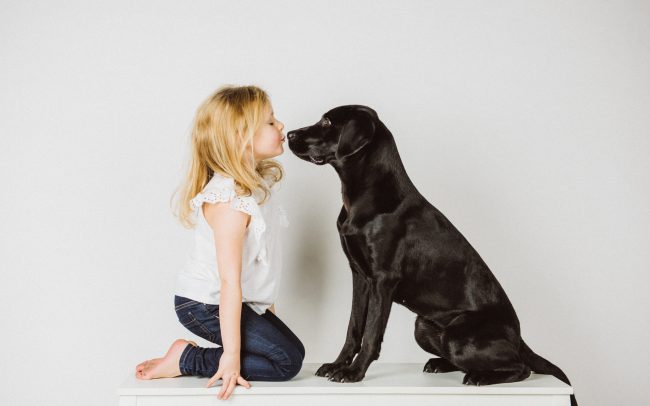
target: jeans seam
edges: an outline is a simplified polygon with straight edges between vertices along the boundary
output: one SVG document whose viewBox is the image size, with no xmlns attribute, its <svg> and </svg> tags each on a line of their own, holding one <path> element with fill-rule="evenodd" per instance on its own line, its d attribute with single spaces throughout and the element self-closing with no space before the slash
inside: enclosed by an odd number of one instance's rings
<svg viewBox="0 0 650 406">
<path fill-rule="evenodd" d="M 198 322 L 191 311 L 188 311 L 188 312 L 184 314 L 188 317 L 189 317 L 189 321 L 186 323 L 181 323 L 185 328 L 191 329 L 187 326 L 193 324 L 194 322 L 198 323 Z M 179 320 L 180 322 L 180 317 Z"/>
<path fill-rule="evenodd" d="M 191 311 L 188 311 L 188 315 L 190 316 L 192 320 L 191 323 L 195 322 L 197 327 L 208 337 L 208 341 L 213 341 L 216 335 L 201 322 L 197 319 Z M 185 327 L 189 330 L 189 329 L 186 325 Z"/>
<path fill-rule="evenodd" d="M 198 302 L 192 301 L 191 300 L 189 301 L 175 306 L 175 309 L 176 311 L 181 310 L 196 304 Z"/>
<path fill-rule="evenodd" d="M 200 328 L 203 332 L 207 334 L 208 337 L 211 342 L 215 339 L 215 334 L 201 323 L 201 322 L 197 320 L 197 324 L 198 323 Z"/>
</svg>

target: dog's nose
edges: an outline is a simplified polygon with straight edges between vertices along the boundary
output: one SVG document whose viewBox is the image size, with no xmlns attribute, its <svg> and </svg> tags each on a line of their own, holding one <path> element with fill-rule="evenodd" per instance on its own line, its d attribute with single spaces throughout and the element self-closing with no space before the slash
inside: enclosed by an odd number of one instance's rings
<svg viewBox="0 0 650 406">
<path fill-rule="evenodd" d="M 291 139 L 295 138 L 295 133 L 294 131 L 290 131 L 291 132 L 288 132 L 287 137 L 289 140 L 293 140 Z"/>
</svg>

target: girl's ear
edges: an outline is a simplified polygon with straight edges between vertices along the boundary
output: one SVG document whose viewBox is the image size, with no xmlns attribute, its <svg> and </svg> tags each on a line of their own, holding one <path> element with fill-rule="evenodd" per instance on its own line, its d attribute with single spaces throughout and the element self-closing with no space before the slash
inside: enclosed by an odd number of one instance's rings
<svg viewBox="0 0 650 406">
<path fill-rule="evenodd" d="M 335 154 L 336 159 L 340 160 L 353 154 L 360 150 L 371 141 L 374 137 L 376 125 L 375 126 L 376 113 L 370 108 L 357 108 L 358 113 L 345 124 L 341 130 L 338 145 Z"/>
</svg>

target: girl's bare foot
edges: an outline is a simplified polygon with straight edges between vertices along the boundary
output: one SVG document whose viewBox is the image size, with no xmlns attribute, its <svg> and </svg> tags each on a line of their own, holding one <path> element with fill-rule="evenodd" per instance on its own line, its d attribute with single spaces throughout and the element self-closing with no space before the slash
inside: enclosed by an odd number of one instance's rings
<svg viewBox="0 0 650 406">
<path fill-rule="evenodd" d="M 197 346 L 195 342 L 182 339 L 177 339 L 172 344 L 163 358 L 158 358 L 145 361 L 137 365 L 135 375 L 137 379 L 146 380 L 160 378 L 169 378 L 179 376 L 181 375 L 179 364 L 180 358 L 183 351 L 187 345 L 192 345 Z"/>
</svg>

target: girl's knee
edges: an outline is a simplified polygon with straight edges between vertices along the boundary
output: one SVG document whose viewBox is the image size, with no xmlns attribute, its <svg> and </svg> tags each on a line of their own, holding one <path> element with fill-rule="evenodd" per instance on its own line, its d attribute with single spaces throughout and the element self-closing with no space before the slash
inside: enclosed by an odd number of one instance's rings
<svg viewBox="0 0 650 406">
<path fill-rule="evenodd" d="M 296 376 L 300 371 L 302 367 L 304 357 L 304 353 L 302 353 L 297 349 L 293 349 L 287 352 L 287 359 L 280 367 L 282 380 L 290 380 Z"/>
<path fill-rule="evenodd" d="M 300 371 L 302 367 L 302 360 L 293 363 L 288 367 L 283 368 L 283 372 L 282 379 L 286 381 L 288 381 L 294 378 Z"/>
<path fill-rule="evenodd" d="M 303 344 L 299 341 L 298 342 L 298 350 L 300 354 L 301 358 L 301 360 L 304 360 L 305 354 L 305 349 Z"/>
</svg>

